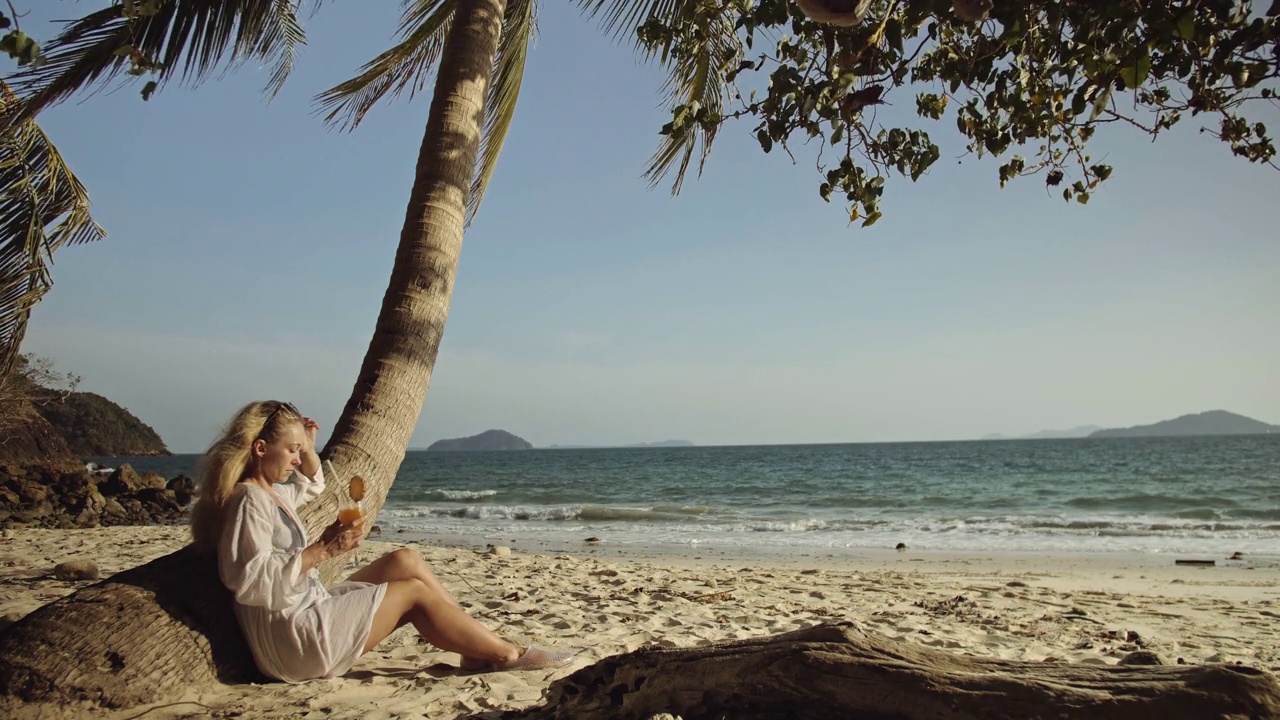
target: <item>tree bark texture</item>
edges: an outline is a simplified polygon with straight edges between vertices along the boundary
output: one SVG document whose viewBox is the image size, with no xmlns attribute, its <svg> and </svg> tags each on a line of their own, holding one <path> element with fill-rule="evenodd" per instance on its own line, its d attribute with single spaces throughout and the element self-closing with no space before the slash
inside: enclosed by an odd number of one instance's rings
<svg viewBox="0 0 1280 720">
<path fill-rule="evenodd" d="M 685 649 L 646 649 L 609 657 L 553 683 L 543 706 L 506 714 L 504 718 L 646 720 L 661 712 L 692 720 L 826 720 L 844 718 L 868 720 L 1272 720 L 1280 717 L 1280 684 L 1271 673 L 1251 667 L 1228 665 L 1182 666 L 1109 666 L 1021 662 L 972 657 L 920 647 L 864 632 L 847 623 L 818 626 L 779 635 Z"/>
<path fill-rule="evenodd" d="M 366 479 L 367 528 L 382 506 L 401 464 L 424 404 L 447 319 L 464 232 L 467 202 L 476 170 L 484 123 L 486 95 L 502 30 L 505 0 L 460 0 L 443 50 L 437 80 L 393 269 L 370 344 L 351 395 L 323 452 L 345 479 L 357 473 Z M 338 493 L 347 491 L 336 484 L 304 510 L 303 518 L 313 532 L 330 524 L 336 516 Z M 326 582 L 333 581 L 347 558 L 337 558 L 321 570 Z"/>
<path fill-rule="evenodd" d="M 13 717 L 19 707 L 30 703 L 51 705 L 73 716 L 87 707 L 124 708 L 177 696 L 190 689 L 222 682 L 261 680 L 234 615 L 230 593 L 221 585 L 214 560 L 199 556 L 189 547 L 123 572 L 42 607 L 0 633 L 0 716 Z"/>
</svg>

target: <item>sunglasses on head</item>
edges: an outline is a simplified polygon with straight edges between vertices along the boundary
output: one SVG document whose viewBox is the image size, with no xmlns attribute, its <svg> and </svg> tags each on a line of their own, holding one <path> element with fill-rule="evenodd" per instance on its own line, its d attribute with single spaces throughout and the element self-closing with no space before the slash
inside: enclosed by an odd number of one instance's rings
<svg viewBox="0 0 1280 720">
<path fill-rule="evenodd" d="M 265 433 L 275 416 L 282 411 L 299 418 L 303 417 L 296 407 L 290 403 L 281 401 L 274 401 L 276 406 L 268 415 L 263 425 L 263 432 Z"/>
</svg>

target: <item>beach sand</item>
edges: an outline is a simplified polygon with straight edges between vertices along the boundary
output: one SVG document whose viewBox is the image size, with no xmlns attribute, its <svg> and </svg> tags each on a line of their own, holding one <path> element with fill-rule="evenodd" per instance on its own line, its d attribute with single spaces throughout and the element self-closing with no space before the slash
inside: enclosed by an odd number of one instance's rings
<svg viewBox="0 0 1280 720">
<path fill-rule="evenodd" d="M 488 554 L 482 547 L 440 547 L 411 543 L 365 542 L 359 553 L 364 561 L 407 544 L 420 552 L 468 611 L 512 640 L 582 650 L 571 667 L 542 672 L 465 674 L 453 669 L 459 658 L 421 643 L 409 626 L 396 632 L 342 678 L 292 685 L 280 683 L 211 688 L 183 699 L 190 702 L 153 708 L 145 718 L 252 716 L 256 718 L 448 718 L 536 704 L 551 681 L 604 657 L 649 645 L 685 647 L 789 631 L 824 622 L 846 620 L 888 637 L 963 654 L 1032 661 L 1111 664 L 1137 648 L 1154 651 L 1170 663 L 1242 663 L 1280 673 L 1280 565 L 1272 560 L 1215 558 L 1216 567 L 1175 566 L 1171 556 L 965 555 L 887 551 L 839 556 L 735 555 L 702 551 L 642 558 L 646 551 L 583 545 L 581 552 Z M 83 530 L 7 530 L 0 534 L 0 615 L 23 615 L 86 584 L 58 581 L 51 574 L 55 563 L 84 557 L 98 562 L 104 577 L 180 548 L 188 539 L 186 527 L 114 527 Z M 135 717 L 142 707 L 115 716 Z"/>
</svg>

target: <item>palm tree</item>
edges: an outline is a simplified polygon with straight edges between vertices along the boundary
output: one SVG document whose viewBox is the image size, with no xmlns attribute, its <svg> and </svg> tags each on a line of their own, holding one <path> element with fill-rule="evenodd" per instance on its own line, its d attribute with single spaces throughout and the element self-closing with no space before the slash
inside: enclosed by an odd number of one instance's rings
<svg viewBox="0 0 1280 720">
<path fill-rule="evenodd" d="M 396 257 L 378 320 L 354 388 L 323 452 L 347 477 L 358 473 L 367 479 L 366 506 L 375 516 L 390 489 L 422 409 L 447 318 L 465 224 L 476 214 L 514 115 L 528 51 L 535 34 L 537 3 L 533 0 L 405 0 L 397 43 L 365 65 L 356 76 L 317 97 L 328 123 L 353 130 L 378 101 L 423 90 L 434 70 L 436 83 Z M 169 0 L 147 15 L 115 5 L 74 22 L 44 50 L 47 63 L 21 75 L 14 81 L 25 99 L 20 116 L 29 118 L 87 86 L 108 81 L 123 73 L 154 74 L 159 84 L 176 77 L 198 83 L 219 68 L 254 60 L 275 64 L 266 90 L 274 95 L 288 75 L 296 48 L 306 41 L 293 0 Z M 667 89 L 672 104 L 694 102 L 718 112 L 724 99 L 722 76 L 716 69 L 742 52 L 726 14 L 712 16 L 707 32 L 680 48 L 636 46 L 669 67 Z M 630 35 L 645 19 L 692 17 L 697 4 L 636 0 L 579 0 L 584 12 L 601 18 L 603 29 L 618 38 Z M 677 193 L 699 147 L 704 163 L 716 130 L 699 130 L 665 136 L 647 172 L 654 183 L 675 168 Z M 302 513 L 313 531 L 328 524 L 335 513 L 340 489 L 336 486 Z M 339 558 L 324 568 L 331 581 L 345 561 Z"/>
<path fill-rule="evenodd" d="M 401 42 L 366 65 L 360 75 L 320 96 L 331 120 L 352 127 L 382 98 L 422 88 L 434 68 L 436 83 L 396 257 L 378 321 L 353 392 L 323 453 L 348 476 L 358 473 L 367 478 L 366 504 L 375 514 L 387 495 L 423 406 L 447 317 L 465 224 L 475 214 L 512 119 L 535 22 L 534 0 L 407 0 L 400 30 Z M 215 573 L 188 548 L 117 576 L 103 587 L 84 591 L 37 611 L 0 637 L 0 706 L 15 699 L 56 701 L 89 697 L 102 704 L 121 706 L 153 700 L 251 667 Z M 158 85 L 176 77 L 198 83 L 219 67 L 255 59 L 276 63 L 267 92 L 277 91 L 291 67 L 294 49 L 305 40 L 293 0 L 170 0 L 141 13 L 136 4 L 114 5 L 76 21 L 44 49 L 45 64 L 21 74 L 14 82 L 25 102 L 15 117 L 24 121 L 85 87 L 128 73 L 154 76 Z M 733 42 L 720 41 L 662 56 L 672 70 L 668 88 L 674 98 L 700 99 L 709 108 L 722 98 L 714 54 L 734 51 Z M 617 34 L 657 12 L 679 15 L 685 3 L 590 0 L 583 7 L 592 14 L 603 12 L 604 26 Z M 656 176 L 677 163 L 682 178 L 700 140 L 704 159 L 713 135 L 690 133 L 666 138 L 650 169 Z M 302 514 L 313 532 L 334 518 L 339 489 L 336 484 Z M 121 658 L 120 663 L 82 663 L 78 659 L 105 655 Z M 173 669 L 159 685 L 150 671 L 159 664 Z M 338 574 L 342 558 L 326 566 L 327 580 Z M 31 652 L 32 647 L 55 648 L 54 656 Z"/>
<path fill-rule="evenodd" d="M 536 0 L 486 0 L 412 0 L 406 4 L 399 31 L 401 41 L 366 64 L 356 76 L 317 97 L 328 123 L 354 130 L 373 106 L 385 98 L 420 90 L 439 59 L 434 96 L 393 271 L 370 345 L 351 395 L 324 451 L 339 467 L 374 480 L 366 500 L 372 513 L 382 507 L 422 409 L 444 330 L 465 226 L 477 211 L 514 115 L 528 51 L 536 31 Z M 723 56 L 738 52 L 731 26 L 723 25 L 719 34 L 709 33 L 703 54 L 686 47 L 680 63 L 665 55 L 672 74 L 667 87 L 674 101 L 693 99 L 715 108 L 723 97 L 720 74 L 714 71 Z M 666 136 L 650 167 L 651 177 L 658 178 L 678 162 L 676 191 L 700 140 L 704 161 L 714 134 Z M 632 3 L 587 0 L 583 8 L 593 14 L 603 10 L 605 29 L 619 35 L 662 8 L 650 0 Z M 304 511 L 306 521 L 319 528 L 328 523 L 335 510 L 336 494 Z M 500 32 L 455 32 L 474 13 L 501 20 Z M 326 569 L 332 578 L 342 559 Z M 684 12 L 682 3 L 665 11 Z"/>
</svg>

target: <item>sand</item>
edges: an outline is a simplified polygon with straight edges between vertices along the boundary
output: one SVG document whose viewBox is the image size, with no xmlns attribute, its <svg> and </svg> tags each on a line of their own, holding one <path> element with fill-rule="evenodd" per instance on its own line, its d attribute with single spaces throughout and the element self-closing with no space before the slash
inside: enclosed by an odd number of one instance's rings
<svg viewBox="0 0 1280 720">
<path fill-rule="evenodd" d="M 217 717 L 306 718 L 455 718 L 493 709 L 519 708 L 537 703 L 551 681 L 599 659 L 650 644 L 685 647 L 788 631 L 827 621 L 846 620 L 889 637 L 964 654 L 1021 660 L 1111 664 L 1137 648 L 1154 651 L 1168 662 L 1242 663 L 1280 673 L 1280 564 L 1273 560 L 1216 558 L 1216 567 L 1177 567 L 1172 556 L 966 555 L 887 551 L 854 556 L 644 555 L 643 548 L 623 553 L 585 544 L 580 552 L 553 554 L 515 550 L 509 555 L 487 554 L 482 547 L 439 547 L 410 543 L 366 542 L 359 553 L 365 561 L 407 544 L 420 552 L 468 611 L 512 640 L 582 649 L 573 665 L 555 671 L 468 674 L 455 670 L 459 657 L 422 644 L 409 626 L 398 631 L 358 662 L 348 676 L 296 685 L 270 684 L 212 688 L 185 698 L 190 702 L 151 708 L 145 718 Z M 20 616 L 85 584 L 53 579 L 54 564 L 84 557 L 98 562 L 104 577 L 180 548 L 188 537 L 183 527 L 118 527 L 82 530 L 10 530 L 0 533 L 0 615 Z M 144 707 L 115 715 L 135 718 Z"/>
</svg>

